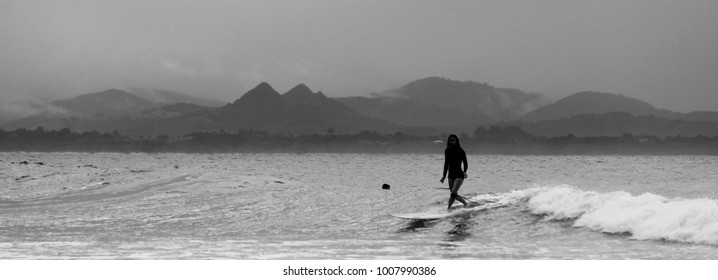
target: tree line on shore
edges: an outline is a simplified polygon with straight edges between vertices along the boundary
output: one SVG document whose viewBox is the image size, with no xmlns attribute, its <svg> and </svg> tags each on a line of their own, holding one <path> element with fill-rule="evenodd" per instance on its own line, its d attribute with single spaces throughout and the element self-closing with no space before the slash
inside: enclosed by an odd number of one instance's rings
<svg viewBox="0 0 718 280">
<path fill-rule="evenodd" d="M 151 137 L 133 137 L 122 135 L 116 130 L 111 133 L 106 132 L 90 131 L 79 133 L 66 128 L 59 130 L 46 130 L 41 127 L 32 130 L 21 128 L 11 131 L 0 130 L 0 151 L 55 152 L 173 152 L 206 153 L 241 152 L 316 153 L 326 152 L 333 153 L 441 153 L 445 147 L 445 140 L 449 135 L 419 136 L 409 135 L 401 132 L 382 134 L 375 131 L 366 130 L 351 134 L 338 134 L 331 128 L 324 133 L 304 134 L 274 134 L 260 130 L 253 130 L 194 132 L 181 137 L 172 138 L 166 135 Z M 674 154 L 695 154 L 718 155 L 718 136 L 709 137 L 705 136 L 684 137 L 679 135 L 660 138 L 656 136 L 625 134 L 618 136 L 578 137 L 571 134 L 558 137 L 535 136 L 524 131 L 519 127 L 492 125 L 487 128 L 478 127 L 471 136 L 465 133 L 459 135 L 466 152 L 473 154 Z"/>
</svg>

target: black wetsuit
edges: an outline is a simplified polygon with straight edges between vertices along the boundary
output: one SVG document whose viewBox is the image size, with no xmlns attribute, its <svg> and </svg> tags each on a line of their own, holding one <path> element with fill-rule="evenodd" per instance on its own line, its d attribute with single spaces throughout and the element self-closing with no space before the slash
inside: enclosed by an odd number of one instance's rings
<svg viewBox="0 0 718 280">
<path fill-rule="evenodd" d="M 464 150 L 459 147 L 454 147 L 445 149 L 445 154 L 444 175 L 448 168 L 448 179 L 455 179 L 459 178 L 464 179 L 464 174 L 468 167 L 467 159 Z M 461 165 L 462 161 L 464 165 L 464 169 L 462 171 Z"/>
</svg>

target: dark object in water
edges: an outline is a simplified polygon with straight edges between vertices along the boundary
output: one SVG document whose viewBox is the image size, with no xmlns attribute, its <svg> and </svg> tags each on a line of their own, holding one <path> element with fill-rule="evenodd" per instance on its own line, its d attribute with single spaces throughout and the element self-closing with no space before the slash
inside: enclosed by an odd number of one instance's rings
<svg viewBox="0 0 718 280">
<path fill-rule="evenodd" d="M 384 190 L 390 189 L 390 185 L 386 184 L 383 184 L 382 187 L 382 189 L 386 189 Z"/>
</svg>

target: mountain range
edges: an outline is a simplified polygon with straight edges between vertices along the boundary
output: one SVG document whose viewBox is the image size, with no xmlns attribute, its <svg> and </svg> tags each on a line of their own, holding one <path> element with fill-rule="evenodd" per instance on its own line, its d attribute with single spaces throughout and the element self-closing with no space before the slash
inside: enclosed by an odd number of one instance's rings
<svg viewBox="0 0 718 280">
<path fill-rule="evenodd" d="M 402 130 L 400 126 L 384 120 L 375 119 L 362 115 L 327 97 L 321 92 L 314 93 L 304 84 L 298 85 L 284 94 L 280 94 L 267 83 L 261 83 L 232 103 L 218 108 L 207 110 L 201 110 L 188 114 L 162 119 L 129 129 L 127 133 L 135 135 L 155 135 L 164 134 L 178 136 L 193 132 L 223 130 L 229 132 L 240 130 L 261 130 L 273 133 L 294 133 L 298 134 L 325 133 L 329 130 L 339 133 L 348 133 L 364 130 L 375 130 L 388 133 Z"/>
<path fill-rule="evenodd" d="M 267 83 L 261 83 L 231 103 L 226 103 L 169 91 L 138 91 L 134 93 L 113 89 L 52 102 L 45 111 L 2 123 L 0 128 L 7 130 L 19 128 L 69 129 L 80 132 L 89 131 L 111 132 L 117 130 L 124 135 L 145 136 L 151 137 L 159 135 L 182 136 L 192 132 L 211 131 L 263 130 L 272 133 L 304 134 L 351 133 L 368 130 L 386 133 L 402 132 L 417 135 L 433 135 L 445 133 L 472 133 L 478 126 L 503 125 L 519 126 L 533 135 L 558 136 L 570 134 L 577 136 L 613 136 L 625 133 L 670 136 L 718 135 L 718 112 L 679 113 L 657 108 L 643 101 L 617 94 L 594 92 L 580 92 L 553 102 L 544 94 L 526 93 L 516 89 L 504 89 L 470 81 L 455 81 L 438 77 L 430 77 L 409 83 L 401 87 L 363 97 L 329 98 L 321 92 L 313 92 L 307 85 L 299 84 L 282 95 Z"/>
<path fill-rule="evenodd" d="M 111 132 L 115 130 L 126 131 L 146 122 L 153 122 L 159 119 L 182 115 L 197 111 L 209 110 L 212 108 L 186 103 L 176 103 L 170 104 L 151 101 L 129 92 L 115 89 L 111 89 L 100 92 L 80 95 L 73 98 L 50 102 L 41 112 L 18 118 L 13 119 L 2 124 L 1 128 L 6 129 L 42 127 L 46 129 L 58 129 L 67 128 L 79 132 L 90 131 Z M 166 101 L 173 102 L 177 100 L 193 99 L 187 95 L 176 93 L 173 98 Z"/>
</svg>

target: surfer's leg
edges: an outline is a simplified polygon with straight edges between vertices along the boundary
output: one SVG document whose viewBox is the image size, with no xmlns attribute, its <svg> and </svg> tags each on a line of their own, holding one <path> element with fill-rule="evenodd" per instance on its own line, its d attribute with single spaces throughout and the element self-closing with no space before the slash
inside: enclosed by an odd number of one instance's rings
<svg viewBox="0 0 718 280">
<path fill-rule="evenodd" d="M 451 210 L 450 209 L 453 204 L 455 200 L 455 196 L 452 190 L 454 185 L 455 179 L 453 179 L 449 178 L 448 183 L 449 184 L 450 196 L 447 209 Z"/>
<path fill-rule="evenodd" d="M 456 179 L 455 179 L 451 188 L 452 197 L 455 197 L 455 199 L 462 203 L 465 207 L 468 207 L 469 205 L 464 198 L 458 195 L 458 191 L 462 185 L 463 184 L 463 180 L 462 178 L 458 178 Z"/>
</svg>

